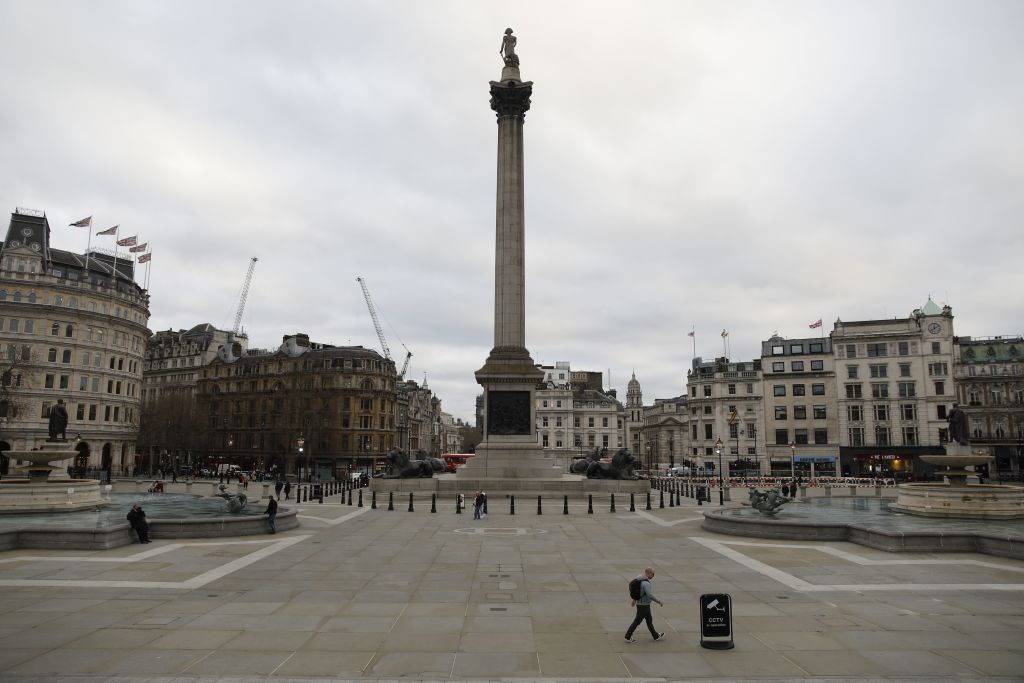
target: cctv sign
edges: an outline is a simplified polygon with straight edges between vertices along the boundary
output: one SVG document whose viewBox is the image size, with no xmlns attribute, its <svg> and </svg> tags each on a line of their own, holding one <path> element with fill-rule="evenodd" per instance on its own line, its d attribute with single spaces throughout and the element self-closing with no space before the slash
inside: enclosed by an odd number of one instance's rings
<svg viewBox="0 0 1024 683">
<path fill-rule="evenodd" d="M 731 597 L 727 594 L 705 594 L 700 596 L 701 642 L 701 646 L 710 649 L 730 649 L 734 646 L 733 641 L 731 618 Z"/>
</svg>

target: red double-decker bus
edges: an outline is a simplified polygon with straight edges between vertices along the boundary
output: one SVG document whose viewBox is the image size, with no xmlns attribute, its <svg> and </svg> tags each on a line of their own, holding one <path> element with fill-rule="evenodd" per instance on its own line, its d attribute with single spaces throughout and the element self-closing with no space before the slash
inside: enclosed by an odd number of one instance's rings
<svg viewBox="0 0 1024 683">
<path fill-rule="evenodd" d="M 443 454 L 439 457 L 444 460 L 447 472 L 455 472 L 458 467 L 467 463 L 469 459 L 474 457 L 474 454 Z"/>
</svg>

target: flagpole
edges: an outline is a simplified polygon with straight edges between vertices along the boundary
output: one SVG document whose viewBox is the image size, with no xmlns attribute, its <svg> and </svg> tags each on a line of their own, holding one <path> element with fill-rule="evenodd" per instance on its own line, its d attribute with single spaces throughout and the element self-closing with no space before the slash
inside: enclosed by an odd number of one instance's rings
<svg viewBox="0 0 1024 683">
<path fill-rule="evenodd" d="M 696 351 L 695 330 L 695 326 L 691 326 L 691 336 L 693 340 L 693 351 L 692 358 L 695 359 L 696 357 Z"/>
<path fill-rule="evenodd" d="M 85 269 L 85 278 L 87 283 L 91 283 L 91 279 L 89 275 L 89 259 L 91 247 L 92 226 L 91 221 L 88 228 L 89 234 L 87 244 L 86 254 Z"/>
<path fill-rule="evenodd" d="M 117 283 L 117 250 L 119 238 L 119 225 L 118 223 L 115 235 L 114 261 L 113 268 L 113 291 L 111 295 L 113 299 L 113 297 L 116 292 L 118 288 Z"/>
</svg>

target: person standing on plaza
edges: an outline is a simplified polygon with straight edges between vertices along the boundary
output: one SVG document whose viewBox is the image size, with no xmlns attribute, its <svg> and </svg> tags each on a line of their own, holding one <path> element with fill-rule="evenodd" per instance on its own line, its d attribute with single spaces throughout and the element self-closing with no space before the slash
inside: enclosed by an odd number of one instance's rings
<svg viewBox="0 0 1024 683">
<path fill-rule="evenodd" d="M 634 632 L 641 622 L 645 621 L 653 639 L 657 641 L 662 640 L 665 636 L 664 632 L 657 632 L 654 627 L 650 603 L 655 602 L 664 607 L 664 602 L 654 596 L 651 585 L 651 581 L 655 575 L 655 571 L 652 567 L 648 567 L 633 580 L 639 582 L 639 597 L 632 597 L 634 593 L 631 588 L 631 605 L 635 606 L 636 612 L 635 618 L 625 633 L 625 640 L 630 643 L 635 643 Z"/>
<path fill-rule="evenodd" d="M 291 482 L 287 481 L 284 485 L 283 489 L 285 495 L 285 499 L 288 500 L 290 499 L 290 495 L 292 488 Z"/>
<path fill-rule="evenodd" d="M 270 497 L 267 508 L 264 513 L 267 515 L 267 519 L 271 535 L 276 533 L 275 521 L 278 508 L 278 504 L 274 497 Z"/>
<path fill-rule="evenodd" d="M 481 519 L 481 513 L 483 505 L 483 493 L 478 491 L 474 499 L 474 520 Z"/>
<path fill-rule="evenodd" d="M 132 529 L 136 531 L 140 543 L 150 543 L 149 534 L 149 527 L 145 513 L 139 504 L 134 504 L 126 517 Z"/>
<path fill-rule="evenodd" d="M 275 494 L 278 499 L 280 499 L 282 490 L 284 486 L 284 482 L 279 479 L 275 484 Z"/>
</svg>

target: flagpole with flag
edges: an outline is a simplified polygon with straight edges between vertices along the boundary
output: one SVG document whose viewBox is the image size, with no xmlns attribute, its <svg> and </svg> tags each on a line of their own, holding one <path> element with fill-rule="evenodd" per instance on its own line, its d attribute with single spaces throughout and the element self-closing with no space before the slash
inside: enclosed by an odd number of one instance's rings
<svg viewBox="0 0 1024 683">
<path fill-rule="evenodd" d="M 821 337 L 824 338 L 823 320 L 824 319 L 820 318 L 813 323 L 809 324 L 809 329 L 820 328 L 821 330 Z"/>
<path fill-rule="evenodd" d="M 117 287 L 117 246 L 134 246 L 137 242 L 137 235 L 123 239 L 119 238 L 119 225 L 118 228 L 117 239 L 115 243 L 114 258 L 114 274 L 115 292 Z"/>
<path fill-rule="evenodd" d="M 728 338 L 729 334 L 727 330 L 723 328 L 721 335 L 723 343 L 723 352 L 727 359 L 729 357 L 728 346 Z"/>
<path fill-rule="evenodd" d="M 92 234 L 91 230 L 92 216 L 91 216 L 69 224 L 69 227 L 86 227 L 89 232 L 86 251 L 85 272 L 86 282 L 90 280 L 88 272 L 89 260 L 89 254 L 91 247 L 91 238 Z"/>
<path fill-rule="evenodd" d="M 691 326 L 691 331 L 686 335 L 692 338 L 693 342 L 693 353 L 692 358 L 694 359 L 696 358 L 695 341 L 695 326 Z"/>
</svg>

